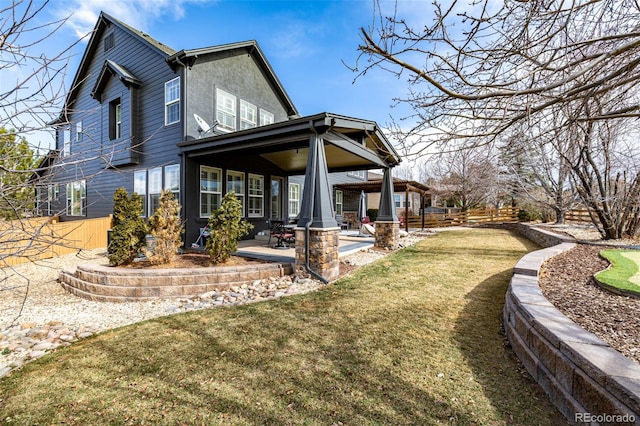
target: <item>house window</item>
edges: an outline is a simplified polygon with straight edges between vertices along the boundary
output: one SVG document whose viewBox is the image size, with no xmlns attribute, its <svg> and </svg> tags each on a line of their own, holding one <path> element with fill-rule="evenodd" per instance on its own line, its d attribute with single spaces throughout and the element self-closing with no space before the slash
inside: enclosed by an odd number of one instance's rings
<svg viewBox="0 0 640 426">
<path fill-rule="evenodd" d="M 228 170 L 227 173 L 227 184 L 226 193 L 234 192 L 237 198 L 241 201 L 242 205 L 242 214 L 244 217 L 245 207 L 245 202 L 244 195 L 245 191 L 244 174 L 245 173 Z"/>
<path fill-rule="evenodd" d="M 223 130 L 232 131 L 236 131 L 236 97 L 220 89 L 216 89 L 216 118 L 219 128 Z"/>
<path fill-rule="evenodd" d="M 289 217 L 295 217 L 299 215 L 300 209 L 300 184 L 294 183 L 290 183 L 289 186 Z"/>
<path fill-rule="evenodd" d="M 109 136 L 111 140 L 118 139 L 122 136 L 122 118 L 121 103 L 119 98 L 109 103 Z"/>
<path fill-rule="evenodd" d="M 343 213 L 343 192 L 340 190 L 336 190 L 335 195 L 336 215 L 342 215 Z"/>
<path fill-rule="evenodd" d="M 164 188 L 170 190 L 173 194 L 175 199 L 177 200 L 179 196 L 180 186 L 180 167 L 178 163 L 174 165 L 170 165 L 165 167 L 164 172 L 165 173 L 164 180 Z"/>
<path fill-rule="evenodd" d="M 222 194 L 222 170 L 218 168 L 214 168 L 206 166 L 200 166 L 200 217 L 206 218 L 210 217 L 213 211 L 217 210 L 220 206 Z"/>
<path fill-rule="evenodd" d="M 274 114 L 268 111 L 260 109 L 260 125 L 266 125 L 274 123 Z"/>
<path fill-rule="evenodd" d="M 106 52 L 111 49 L 115 46 L 115 39 L 114 34 L 113 32 L 105 36 L 104 41 L 104 52 Z"/>
<path fill-rule="evenodd" d="M 81 180 L 67 184 L 66 192 L 67 196 L 67 216 L 86 216 L 86 180 Z"/>
<path fill-rule="evenodd" d="M 400 195 L 394 195 L 394 201 L 396 209 L 401 207 L 401 200 Z"/>
<path fill-rule="evenodd" d="M 82 122 L 81 121 L 77 123 L 76 122 L 75 135 L 75 141 L 79 142 L 80 141 L 82 140 L 82 136 L 83 130 Z"/>
<path fill-rule="evenodd" d="M 165 83 L 165 125 L 173 124 L 180 121 L 180 77 L 176 77 L 175 79 Z"/>
<path fill-rule="evenodd" d="M 65 127 L 63 130 L 63 143 L 62 156 L 66 157 L 70 155 L 71 151 L 71 132 L 69 127 Z"/>
<path fill-rule="evenodd" d="M 360 178 L 364 180 L 366 179 L 366 171 L 364 170 L 356 170 L 358 171 L 353 171 L 347 172 L 347 175 Z"/>
<path fill-rule="evenodd" d="M 147 201 L 146 197 L 147 191 L 146 192 L 147 177 L 147 173 L 146 169 L 141 171 L 136 171 L 134 174 L 134 192 L 138 194 L 142 200 L 142 215 L 146 216 Z"/>
<path fill-rule="evenodd" d="M 249 197 L 248 202 L 248 217 L 264 217 L 264 177 L 259 175 L 249 174 L 248 177 L 249 184 L 248 193 Z"/>
<path fill-rule="evenodd" d="M 162 189 L 162 167 L 158 167 L 153 169 L 149 170 L 148 175 L 148 207 L 149 205 L 148 215 L 151 216 L 159 206 L 159 201 Z"/>
<path fill-rule="evenodd" d="M 256 127 L 257 119 L 257 107 L 249 102 L 240 99 L 240 130 L 252 128 Z"/>
</svg>

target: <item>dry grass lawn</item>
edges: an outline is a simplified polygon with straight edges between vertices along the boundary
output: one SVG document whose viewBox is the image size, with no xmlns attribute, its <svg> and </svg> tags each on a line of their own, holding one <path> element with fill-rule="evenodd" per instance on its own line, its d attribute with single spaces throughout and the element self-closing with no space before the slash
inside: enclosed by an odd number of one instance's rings
<svg viewBox="0 0 640 426">
<path fill-rule="evenodd" d="M 365 424 L 398 425 L 458 424 L 463 425 L 556 425 L 565 423 L 533 380 L 523 371 L 507 347 L 501 330 L 501 309 L 513 266 L 522 255 L 535 248 L 532 243 L 504 230 L 486 229 L 447 230 L 365 267 L 315 293 L 237 307 L 208 310 L 170 316 L 107 332 L 53 353 L 0 380 L 0 422 L 14 425 L 39 424 L 151 424 L 190 425 L 233 424 L 360 425 Z"/>
</svg>

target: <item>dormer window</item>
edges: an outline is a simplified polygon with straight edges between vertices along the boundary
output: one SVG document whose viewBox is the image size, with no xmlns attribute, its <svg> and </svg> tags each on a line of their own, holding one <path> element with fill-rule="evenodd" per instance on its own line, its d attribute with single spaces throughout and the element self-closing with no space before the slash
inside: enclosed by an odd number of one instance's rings
<svg viewBox="0 0 640 426">
<path fill-rule="evenodd" d="M 180 77 L 176 77 L 176 78 L 166 83 L 165 84 L 165 125 L 173 124 L 180 121 Z"/>
<path fill-rule="evenodd" d="M 118 139 L 122 136 L 122 111 L 121 102 L 119 98 L 109 103 L 109 136 L 111 140 Z"/>
</svg>

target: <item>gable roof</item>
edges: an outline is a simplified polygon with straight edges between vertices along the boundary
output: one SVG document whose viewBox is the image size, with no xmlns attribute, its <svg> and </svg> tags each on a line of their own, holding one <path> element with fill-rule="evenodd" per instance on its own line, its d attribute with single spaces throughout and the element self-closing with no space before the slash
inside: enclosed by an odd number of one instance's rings
<svg viewBox="0 0 640 426">
<path fill-rule="evenodd" d="M 116 26 L 125 32 L 140 40 L 161 56 L 165 58 L 175 53 L 175 50 L 154 39 L 147 34 L 128 25 L 104 12 L 101 12 L 90 38 L 65 100 L 64 106 L 58 118 L 48 124 L 53 124 L 65 122 L 66 110 L 74 101 L 81 82 L 84 78 L 90 65 L 91 59 L 96 51 L 100 46 L 100 40 L 105 31 L 112 25 Z M 104 66 L 102 72 L 105 72 Z"/>
<path fill-rule="evenodd" d="M 141 85 L 141 81 L 137 78 L 129 71 L 125 67 L 110 60 L 106 60 L 97 79 L 91 94 L 91 96 L 99 101 L 101 100 L 101 96 L 105 86 L 111 76 L 116 76 L 125 86 L 130 87 L 128 86 L 138 87 Z"/>
<path fill-rule="evenodd" d="M 265 74 L 268 80 L 273 86 L 282 100 L 289 116 L 298 116 L 299 114 L 296 108 L 267 59 L 264 53 L 255 40 L 248 40 L 250 41 L 239 42 L 188 50 L 181 50 L 168 57 L 167 61 L 172 68 L 182 65 L 192 67 L 200 57 L 230 52 L 236 50 L 244 51 L 255 58 Z"/>
</svg>

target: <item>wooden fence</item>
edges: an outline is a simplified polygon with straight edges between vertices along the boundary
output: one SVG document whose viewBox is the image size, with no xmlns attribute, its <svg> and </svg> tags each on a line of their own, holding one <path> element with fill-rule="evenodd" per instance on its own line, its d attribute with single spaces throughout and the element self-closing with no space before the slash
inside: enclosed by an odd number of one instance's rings
<svg viewBox="0 0 640 426">
<path fill-rule="evenodd" d="M 518 222 L 518 207 L 505 207 L 500 209 L 482 209 L 470 210 L 465 212 L 449 213 L 426 214 L 424 218 L 424 227 L 427 228 L 457 226 L 495 222 Z M 423 228 L 423 218 L 420 216 L 410 216 L 408 222 L 408 228 Z"/>
<path fill-rule="evenodd" d="M 110 217 L 63 222 L 58 222 L 56 218 L 37 218 L 0 222 L 0 267 L 11 266 L 34 260 L 46 259 L 76 252 L 82 249 L 93 249 L 107 246 L 107 231 L 111 226 L 111 216 Z"/>
<path fill-rule="evenodd" d="M 586 223 L 592 223 L 591 217 L 590 217 L 588 209 L 584 208 L 574 209 L 564 214 L 565 221 L 577 222 Z"/>
</svg>

